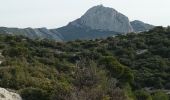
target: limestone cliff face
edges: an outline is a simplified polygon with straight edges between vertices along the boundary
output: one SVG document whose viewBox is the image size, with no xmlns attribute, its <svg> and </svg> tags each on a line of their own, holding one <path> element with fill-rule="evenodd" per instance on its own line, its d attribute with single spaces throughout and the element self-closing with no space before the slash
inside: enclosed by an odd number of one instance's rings
<svg viewBox="0 0 170 100">
<path fill-rule="evenodd" d="M 0 88 L 0 100 L 22 100 L 22 99 L 19 94 L 13 93 L 14 92 L 9 92 L 9 91 L 3 88 Z"/>
<path fill-rule="evenodd" d="M 100 6 L 95 6 L 90 9 L 79 19 L 71 23 L 73 25 L 77 26 L 81 27 L 79 26 L 84 26 L 88 27 L 92 29 L 108 31 L 113 31 L 117 32 L 124 33 L 132 32 L 133 30 L 133 29 L 129 21 L 128 17 L 127 17 L 124 15 L 115 10 L 115 9 L 102 6 L 103 5 L 98 5 Z"/>
</svg>

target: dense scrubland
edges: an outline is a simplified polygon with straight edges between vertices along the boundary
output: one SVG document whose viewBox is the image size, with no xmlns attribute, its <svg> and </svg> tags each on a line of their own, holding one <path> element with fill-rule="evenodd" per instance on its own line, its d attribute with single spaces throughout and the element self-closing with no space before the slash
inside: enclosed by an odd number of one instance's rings
<svg viewBox="0 0 170 100">
<path fill-rule="evenodd" d="M 0 35 L 0 50 L 1 54 L 0 59 L 2 62 L 0 66 L 0 87 L 7 88 L 17 91 L 22 96 L 23 100 L 170 100 L 169 96 L 170 84 L 170 27 L 165 28 L 161 27 L 157 27 L 147 32 L 138 33 L 130 33 L 126 35 L 119 35 L 114 37 L 110 37 L 106 39 L 86 40 L 79 40 L 67 42 L 57 42 L 49 40 L 38 40 L 40 39 L 32 40 L 22 36 Z"/>
</svg>

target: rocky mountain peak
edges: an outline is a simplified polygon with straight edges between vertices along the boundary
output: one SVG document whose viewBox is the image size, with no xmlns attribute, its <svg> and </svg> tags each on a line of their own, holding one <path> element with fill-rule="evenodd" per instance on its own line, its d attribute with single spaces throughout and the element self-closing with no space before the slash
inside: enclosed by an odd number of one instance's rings
<svg viewBox="0 0 170 100">
<path fill-rule="evenodd" d="M 91 8 L 86 12 L 84 16 L 91 14 L 97 14 L 95 15 L 101 14 L 99 15 L 104 14 L 108 14 L 106 15 L 111 14 L 116 15 L 116 13 L 118 13 L 115 9 L 107 7 L 105 7 L 102 5 L 98 5 L 96 6 L 95 6 Z"/>
<path fill-rule="evenodd" d="M 97 5 L 99 6 L 95 6 L 91 8 L 79 19 L 78 19 L 70 24 L 75 25 L 80 27 L 81 26 L 85 26 L 90 28 L 93 29 L 108 31 L 113 31 L 117 32 L 124 33 L 132 32 L 133 30 L 133 29 L 129 21 L 128 17 L 127 17 L 124 15 L 120 13 L 114 9 L 113 8 L 105 7 L 102 5 Z"/>
</svg>

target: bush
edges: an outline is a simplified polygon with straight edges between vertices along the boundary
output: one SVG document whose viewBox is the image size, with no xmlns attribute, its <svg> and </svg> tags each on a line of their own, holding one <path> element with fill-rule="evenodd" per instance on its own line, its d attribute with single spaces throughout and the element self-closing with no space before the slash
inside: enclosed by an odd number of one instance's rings
<svg viewBox="0 0 170 100">
<path fill-rule="evenodd" d="M 152 95 L 152 100 L 169 100 L 169 96 L 163 92 L 159 91 L 157 92 Z"/>
<path fill-rule="evenodd" d="M 26 88 L 20 91 L 21 96 L 23 99 L 24 100 L 49 100 L 49 96 L 48 96 L 47 92 L 41 89 L 35 88 Z"/>
<path fill-rule="evenodd" d="M 102 58 L 99 62 L 99 64 L 105 67 L 106 67 L 106 68 L 110 73 L 112 76 L 113 77 L 120 79 L 121 81 L 126 83 L 127 82 L 132 82 L 134 78 L 133 74 L 129 68 L 119 63 L 115 58 L 111 57 L 106 57 Z"/>
<path fill-rule="evenodd" d="M 136 100 L 152 100 L 152 99 L 151 95 L 147 92 L 143 90 L 139 90 L 135 92 Z"/>
</svg>

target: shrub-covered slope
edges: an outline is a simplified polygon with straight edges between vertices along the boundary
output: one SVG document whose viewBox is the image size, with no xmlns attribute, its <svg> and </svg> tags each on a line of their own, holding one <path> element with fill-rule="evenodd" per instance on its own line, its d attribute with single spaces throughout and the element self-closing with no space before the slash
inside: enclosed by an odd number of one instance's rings
<svg viewBox="0 0 170 100">
<path fill-rule="evenodd" d="M 16 36 L 0 35 L 0 49 L 1 55 L 0 59 L 2 62 L 0 66 L 0 87 L 13 89 L 19 92 L 24 100 L 158 100 L 158 98 L 164 98 L 161 100 L 168 100 L 168 89 L 170 89 L 170 78 L 169 80 L 170 72 L 170 28 L 158 27 L 154 29 L 140 34 L 130 33 L 126 35 L 119 35 L 115 37 L 111 37 L 106 39 L 86 40 L 78 40 L 70 42 L 58 42 L 47 40 L 33 40 L 23 37 Z"/>
</svg>

